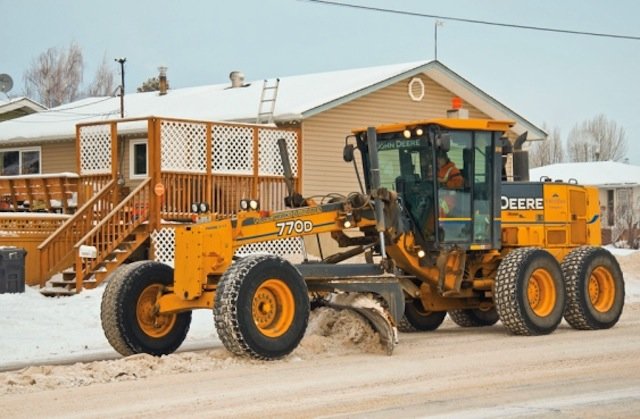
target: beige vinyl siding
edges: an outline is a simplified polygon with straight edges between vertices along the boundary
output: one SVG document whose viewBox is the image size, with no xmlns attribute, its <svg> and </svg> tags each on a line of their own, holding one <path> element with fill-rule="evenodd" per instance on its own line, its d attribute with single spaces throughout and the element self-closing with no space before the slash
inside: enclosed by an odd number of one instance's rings
<svg viewBox="0 0 640 419">
<path fill-rule="evenodd" d="M 322 195 L 332 192 L 345 194 L 359 190 L 352 163 L 346 163 L 341 159 L 345 136 L 351 133 L 351 129 L 395 122 L 446 117 L 446 112 L 451 106 L 451 100 L 455 95 L 426 76 L 420 76 L 426 88 L 424 98 L 418 102 L 411 100 L 408 94 L 408 85 L 411 79 L 407 79 L 358 99 L 321 113 L 306 120 L 302 123 L 303 139 L 303 192 L 305 196 Z M 467 103 L 463 103 L 463 107 L 469 110 L 469 118 L 488 118 L 488 116 Z"/>
<path fill-rule="evenodd" d="M 41 170 L 42 174 L 46 174 L 66 172 L 78 173 L 76 158 L 76 153 L 75 140 L 70 141 L 65 141 L 46 143 L 42 143 L 41 148 Z"/>
</svg>

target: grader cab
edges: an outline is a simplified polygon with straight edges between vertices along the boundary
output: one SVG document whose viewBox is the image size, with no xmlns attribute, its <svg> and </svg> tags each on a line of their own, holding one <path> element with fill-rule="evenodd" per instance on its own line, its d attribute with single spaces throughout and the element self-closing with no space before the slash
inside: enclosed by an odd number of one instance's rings
<svg viewBox="0 0 640 419">
<path fill-rule="evenodd" d="M 499 320 L 513 334 L 536 335 L 552 333 L 564 317 L 575 329 L 599 329 L 611 327 L 618 321 L 624 303 L 624 285 L 621 271 L 614 257 L 600 246 L 597 196 L 592 189 L 572 183 L 546 182 L 516 182 L 502 185 L 503 153 L 508 150 L 503 136 L 512 124 L 508 121 L 469 119 L 436 119 L 357 130 L 347 138 L 344 153 L 345 161 L 353 161 L 360 181 L 355 149 L 359 150 L 364 176 L 362 190 L 341 198 L 334 194 L 329 202 L 316 202 L 291 191 L 287 203 L 293 208 L 275 213 L 260 209 L 257 201 L 246 201 L 236 217 L 219 219 L 213 214 L 203 214 L 201 222 L 176 229 L 175 269 L 152 261 L 134 262 L 113 272 L 104 294 L 101 313 L 103 328 L 111 345 L 123 355 L 143 352 L 158 355 L 174 352 L 186 337 L 193 309 L 213 309 L 216 330 L 225 347 L 233 353 L 261 359 L 278 359 L 294 350 L 305 333 L 311 307 L 324 305 L 355 310 L 373 324 L 389 354 L 398 340 L 396 331 L 437 330 L 447 314 L 461 327 L 491 326 Z M 245 244 L 328 233 L 346 250 L 318 261 L 308 261 L 295 265 L 275 255 L 236 255 L 236 250 Z M 283 167 L 287 173 L 287 157 L 283 155 Z M 346 261 L 358 256 L 366 262 Z"/>
</svg>

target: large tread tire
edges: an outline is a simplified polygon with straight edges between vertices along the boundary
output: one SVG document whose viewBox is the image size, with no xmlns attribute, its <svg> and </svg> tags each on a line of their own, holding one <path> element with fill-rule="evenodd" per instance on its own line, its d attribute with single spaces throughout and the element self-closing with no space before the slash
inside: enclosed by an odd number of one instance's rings
<svg viewBox="0 0 640 419">
<path fill-rule="evenodd" d="M 564 315 L 565 319 L 573 328 L 583 330 L 593 330 L 610 328 L 616 324 L 620 317 L 623 310 L 625 294 L 625 289 L 622 271 L 616 259 L 610 252 L 603 248 L 590 246 L 584 246 L 575 249 L 564 258 L 562 265 L 567 291 L 567 304 Z"/>
<path fill-rule="evenodd" d="M 109 276 L 101 303 L 101 321 L 103 330 L 108 341 L 115 350 L 125 356 L 141 353 L 145 353 L 157 356 L 173 353 L 182 343 L 186 337 L 191 323 L 191 311 L 174 314 L 160 315 L 152 314 L 156 296 L 166 287 L 173 284 L 173 269 L 165 264 L 152 261 L 140 261 L 129 264 L 122 265 Z"/>
<path fill-rule="evenodd" d="M 485 327 L 494 325 L 499 319 L 498 313 L 494 307 L 488 310 L 474 309 L 463 309 L 449 310 L 448 313 L 450 318 L 460 327 Z"/>
<path fill-rule="evenodd" d="M 434 331 L 442 324 L 446 316 L 446 311 L 437 312 L 431 311 L 426 311 L 419 299 L 414 299 L 405 301 L 405 306 L 404 313 L 398 324 L 398 330 L 402 332 L 409 333 L 424 331 Z"/>
<path fill-rule="evenodd" d="M 234 263 L 222 276 L 217 287 L 214 310 L 214 319 L 219 338 L 228 350 L 237 355 L 250 357 L 255 359 L 270 360 L 282 358 L 294 350 L 304 335 L 308 323 L 310 308 L 307 286 L 299 272 L 287 261 L 279 257 L 271 255 L 249 255 Z"/>
<path fill-rule="evenodd" d="M 566 292 L 560 265 L 552 255 L 540 248 L 520 248 L 510 252 L 499 265 L 493 289 L 495 306 L 501 321 L 509 331 L 517 335 L 544 335 L 553 332 L 561 322 L 566 302 Z"/>
</svg>

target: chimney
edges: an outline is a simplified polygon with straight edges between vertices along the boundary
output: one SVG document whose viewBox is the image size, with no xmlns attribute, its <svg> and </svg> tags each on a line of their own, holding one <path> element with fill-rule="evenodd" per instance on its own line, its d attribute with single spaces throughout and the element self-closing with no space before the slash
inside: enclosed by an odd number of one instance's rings
<svg viewBox="0 0 640 419">
<path fill-rule="evenodd" d="M 468 109 L 462 108 L 462 99 L 458 97 L 454 97 L 452 100 L 452 105 L 451 109 L 447 110 L 447 118 L 465 119 L 469 119 L 469 114 Z"/>
<path fill-rule="evenodd" d="M 244 74 L 240 71 L 232 71 L 229 75 L 229 77 L 231 81 L 231 88 L 236 88 L 243 87 L 245 78 Z"/>
<path fill-rule="evenodd" d="M 160 66 L 159 68 L 158 66 L 159 74 L 159 95 L 166 95 L 167 93 L 167 76 L 166 78 L 167 67 L 165 66 Z"/>
</svg>

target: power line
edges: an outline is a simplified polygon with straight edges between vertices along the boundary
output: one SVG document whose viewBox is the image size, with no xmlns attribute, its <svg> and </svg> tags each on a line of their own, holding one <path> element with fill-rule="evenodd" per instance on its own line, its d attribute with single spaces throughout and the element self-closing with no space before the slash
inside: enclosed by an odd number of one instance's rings
<svg viewBox="0 0 640 419">
<path fill-rule="evenodd" d="M 640 36 L 614 34 L 591 32 L 569 30 L 554 28 L 512 24 L 506 23 L 493 22 L 482 20 L 470 19 L 447 16 L 429 14 L 393 9 L 382 8 L 370 6 L 359 5 L 326 0 L 298 0 L 312 3 L 371 11 L 409 16 L 430 18 L 444 20 L 503 27 L 560 33 L 610 38 L 632 40 L 640 41 Z"/>
</svg>

